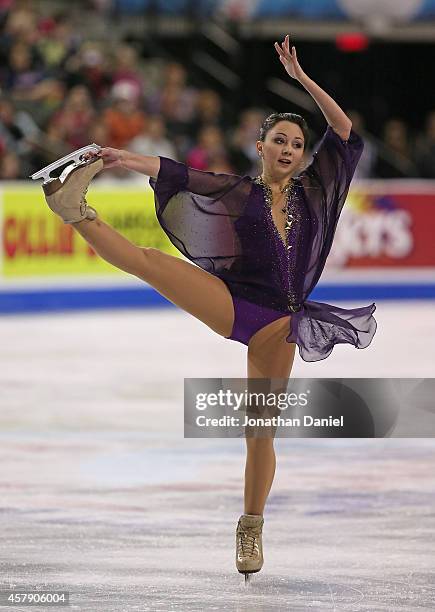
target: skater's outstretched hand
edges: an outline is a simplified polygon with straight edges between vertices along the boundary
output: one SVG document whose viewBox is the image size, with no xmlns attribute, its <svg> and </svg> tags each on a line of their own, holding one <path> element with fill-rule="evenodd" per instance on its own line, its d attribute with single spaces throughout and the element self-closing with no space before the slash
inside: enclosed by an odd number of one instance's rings
<svg viewBox="0 0 435 612">
<path fill-rule="evenodd" d="M 274 45 L 277 52 L 279 56 L 280 61 L 284 66 L 287 72 L 291 77 L 295 79 L 300 80 L 305 74 L 298 61 L 296 51 L 296 49 L 293 45 L 290 51 L 289 42 L 289 35 L 287 35 L 281 45 L 276 41 Z"/>
<path fill-rule="evenodd" d="M 85 159 L 96 159 L 101 158 L 104 163 L 103 169 L 107 169 L 115 167 L 121 167 L 122 165 L 124 151 L 109 147 L 101 148 L 101 151 L 97 153 L 89 153 L 85 155 Z"/>
<path fill-rule="evenodd" d="M 160 158 L 157 156 L 149 156 L 132 153 L 127 150 L 121 150 L 109 147 L 104 147 L 97 153 L 89 153 L 83 156 L 86 160 L 102 159 L 104 164 L 102 169 L 108 169 L 118 167 L 122 167 L 128 170 L 135 171 L 146 175 L 150 177 L 156 178 L 159 172 L 160 166 Z"/>
</svg>

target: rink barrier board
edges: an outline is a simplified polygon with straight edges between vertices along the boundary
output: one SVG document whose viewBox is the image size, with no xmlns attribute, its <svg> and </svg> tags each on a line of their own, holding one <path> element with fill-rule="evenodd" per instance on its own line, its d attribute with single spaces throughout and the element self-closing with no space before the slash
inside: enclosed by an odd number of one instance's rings
<svg viewBox="0 0 435 612">
<path fill-rule="evenodd" d="M 109 278 L 121 277 L 124 273 L 97 256 L 93 250 L 70 224 L 64 224 L 46 205 L 42 191 L 35 186 L 28 188 L 17 185 L 1 189 L 1 200 L 0 223 L 2 227 L 2 246 L 0 260 L 0 284 L 4 281 L 28 277 L 74 276 L 81 275 L 105 275 Z M 97 209 L 102 219 L 135 244 L 157 248 L 171 254 L 179 253 L 159 226 L 155 213 L 153 195 L 144 180 L 144 187 L 119 186 L 94 188 L 88 199 Z"/>
<path fill-rule="evenodd" d="M 170 307 L 175 306 L 155 290 L 148 288 L 120 288 L 86 289 L 80 288 L 57 290 L 9 291 L 0 291 L 0 314 L 16 314 L 55 311 L 130 309 L 141 309 Z M 387 300 L 422 300 L 435 299 L 435 284 L 409 285 L 397 284 L 399 285 L 325 285 L 316 287 L 308 299 L 323 302 L 361 301 L 372 302 Z"/>
<path fill-rule="evenodd" d="M 342 213 L 324 275 L 309 299 L 328 301 L 433 299 L 435 295 L 435 181 L 355 181 Z M 47 208 L 40 187 L 29 183 L 1 183 L 0 188 L 0 227 L 2 238 L 0 253 L 0 313 L 109 308 L 141 308 L 165 306 L 171 304 L 147 285 L 132 287 L 129 276 L 99 258 L 81 237 L 70 225 L 64 224 Z M 115 183 L 97 182 L 88 198 L 96 207 L 102 218 L 135 244 L 153 247 L 174 255 L 180 255 L 163 232 L 156 219 L 152 192 L 145 180 L 138 182 Z"/>
</svg>

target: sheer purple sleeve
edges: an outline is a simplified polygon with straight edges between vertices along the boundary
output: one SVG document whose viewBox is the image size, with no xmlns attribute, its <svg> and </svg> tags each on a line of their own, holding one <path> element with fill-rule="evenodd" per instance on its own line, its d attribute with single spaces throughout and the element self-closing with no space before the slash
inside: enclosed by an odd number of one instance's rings
<svg viewBox="0 0 435 612">
<path fill-rule="evenodd" d="M 348 140 L 344 141 L 329 124 L 314 154 L 311 164 L 301 173 L 300 177 L 303 182 L 305 189 L 314 190 L 320 189 L 324 195 L 324 204 L 330 204 L 338 200 L 343 204 L 357 165 L 363 151 L 364 144 L 362 139 L 352 128 Z"/>
<path fill-rule="evenodd" d="M 190 168 L 184 164 L 161 156 L 160 161 L 160 169 L 157 179 L 150 179 L 150 184 L 154 191 L 156 213 L 159 223 L 172 242 L 182 254 L 202 268 L 215 274 L 224 269 L 228 269 L 243 254 L 235 225 L 244 212 L 247 200 L 252 187 L 252 182 L 249 177 L 200 171 Z"/>
<path fill-rule="evenodd" d="M 358 348 L 364 348 L 369 345 L 376 331 L 376 322 L 373 316 L 376 304 L 354 309 L 345 309 L 307 299 L 319 280 L 332 244 L 340 214 L 344 205 L 355 170 L 363 150 L 363 140 L 352 129 L 348 141 L 344 141 L 329 125 L 313 157 L 313 161 L 299 177 L 304 188 L 304 199 L 310 214 L 313 231 L 312 242 L 303 284 L 303 307 L 292 317 L 292 331 L 287 340 L 298 344 L 301 357 L 308 362 L 323 359 L 329 355 L 336 344 L 349 343 Z"/>
<path fill-rule="evenodd" d="M 310 164 L 300 175 L 299 178 L 304 188 L 306 202 L 309 209 L 314 236 L 310 260 L 307 267 L 304 285 L 304 297 L 308 296 L 319 279 L 331 248 L 338 220 L 347 197 L 351 181 L 364 146 L 361 137 L 352 130 L 347 141 L 343 141 L 340 137 L 329 125 Z"/>
</svg>

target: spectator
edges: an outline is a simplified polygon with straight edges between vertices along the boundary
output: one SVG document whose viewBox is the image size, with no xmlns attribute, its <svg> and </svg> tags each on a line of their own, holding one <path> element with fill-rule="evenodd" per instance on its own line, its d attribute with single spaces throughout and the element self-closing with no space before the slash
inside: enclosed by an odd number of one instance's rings
<svg viewBox="0 0 435 612">
<path fill-rule="evenodd" d="M 256 139 L 258 141 L 261 125 L 265 117 L 265 113 L 259 109 L 251 108 L 241 113 L 238 126 L 234 129 L 232 140 L 230 144 L 230 160 L 237 173 L 242 174 L 257 175 L 260 168 L 258 157 L 258 152 L 255 145 Z"/>
<path fill-rule="evenodd" d="M 55 79 L 44 79 L 35 85 L 29 94 L 26 103 L 21 100 L 19 105 L 22 107 L 27 106 L 37 124 L 41 126 L 47 125 L 52 117 L 63 105 L 66 94 L 66 87 L 62 81 Z"/>
<path fill-rule="evenodd" d="M 139 108 L 138 101 L 137 89 L 133 84 L 126 82 L 120 82 L 114 85 L 112 92 L 113 104 L 105 112 L 104 117 L 104 121 L 107 127 L 109 138 L 109 145 L 115 148 L 122 148 L 126 147 L 127 143 L 144 131 L 147 122 L 147 118 L 144 112 Z"/>
<path fill-rule="evenodd" d="M 365 179 L 373 176 L 373 172 L 377 157 L 377 147 L 374 141 L 368 133 L 366 133 L 364 120 L 361 114 L 354 110 L 350 110 L 346 113 L 352 122 L 352 126 L 356 133 L 362 137 L 364 142 L 364 149 L 356 169 L 354 176 L 357 179 Z"/>
<path fill-rule="evenodd" d="M 10 49 L 8 57 L 8 65 L 6 69 L 3 84 L 9 91 L 11 96 L 24 98 L 31 94 L 32 89 L 45 75 L 42 65 L 38 67 L 38 61 L 30 46 L 22 42 L 14 42 Z"/>
<path fill-rule="evenodd" d="M 420 177 L 427 179 L 435 179 L 435 109 L 427 115 L 425 125 L 425 132 L 417 141 L 415 157 Z"/>
<path fill-rule="evenodd" d="M 132 140 L 128 148 L 132 151 L 142 155 L 161 156 L 167 157 L 173 159 L 177 159 L 177 154 L 173 145 L 166 137 L 166 127 L 161 117 L 157 116 L 151 116 L 148 121 L 147 126 L 141 134 Z"/>
<path fill-rule="evenodd" d="M 4 20 L 3 19 L 9 10 L 10 11 L 15 0 L 0 0 L 0 19 Z"/>
<path fill-rule="evenodd" d="M 147 105 L 151 114 L 157 114 L 161 115 L 166 124 L 172 140 L 177 149 L 182 154 L 186 153 L 190 147 L 190 143 L 189 132 L 195 116 L 197 93 L 196 89 L 192 88 L 187 85 L 187 76 L 186 71 L 182 65 L 175 62 L 171 62 L 166 67 L 164 73 L 164 77 L 161 89 L 147 99 Z"/>
<path fill-rule="evenodd" d="M 208 89 L 199 91 L 196 102 L 196 108 L 195 117 L 192 123 L 191 130 L 192 134 L 197 134 L 202 128 L 210 125 L 214 125 L 222 129 L 225 127 L 224 122 L 222 108 L 222 102 L 220 97 L 214 90 Z"/>
<path fill-rule="evenodd" d="M 138 63 L 138 57 L 134 48 L 128 45 L 122 45 L 116 49 L 115 56 L 115 67 L 112 76 L 113 85 L 120 83 L 126 83 L 130 84 L 132 91 L 138 100 L 142 95 L 143 89 L 143 82 Z"/>
<path fill-rule="evenodd" d="M 38 49 L 46 67 L 49 69 L 55 69 L 64 65 L 66 60 L 76 49 L 78 42 L 78 37 L 75 33 L 71 22 L 66 13 L 62 13 L 53 18 L 49 17 L 40 21 L 39 26 L 40 37 L 37 44 Z"/>
<path fill-rule="evenodd" d="M 65 143 L 65 137 L 63 127 L 58 124 L 51 123 L 48 127 L 46 131 L 41 133 L 34 141 L 30 159 L 33 170 L 27 174 L 30 174 L 38 170 L 52 162 L 64 156 L 71 151 L 70 147 Z"/>
<path fill-rule="evenodd" d="M 16 180 L 22 177 L 20 173 L 20 161 L 17 155 L 13 152 L 8 152 L 0 158 L 0 180 Z"/>
<path fill-rule="evenodd" d="M 108 146 L 109 144 L 109 134 L 107 124 L 102 120 L 98 121 L 94 121 L 90 129 L 89 136 L 89 143 L 93 142 L 103 147 Z"/>
<path fill-rule="evenodd" d="M 213 157 L 208 165 L 207 170 L 211 172 L 218 173 L 226 173 L 233 174 L 235 171 L 233 167 L 230 163 L 226 155 L 224 154 L 217 154 L 214 158 Z"/>
<path fill-rule="evenodd" d="M 391 119 L 384 125 L 383 142 L 383 148 L 379 150 L 378 159 L 375 166 L 375 175 L 380 178 L 405 178 L 418 176 L 416 166 L 411 159 L 411 145 L 407 128 L 403 121 L 396 119 Z"/>
<path fill-rule="evenodd" d="M 50 122 L 56 126 L 61 126 L 65 140 L 71 150 L 83 147 L 89 142 L 89 131 L 95 117 L 95 111 L 88 90 L 83 85 L 78 85 L 71 89 L 66 98 L 63 108 L 56 113 Z"/>
<path fill-rule="evenodd" d="M 13 103 L 9 100 L 4 98 L 0 100 L 0 140 L 2 144 L 2 150 L 7 151 L 16 152 L 20 151 L 24 135 L 24 134 L 20 126 L 15 122 L 15 109 Z"/>
<path fill-rule="evenodd" d="M 65 79 L 71 87 L 76 84 L 84 84 L 89 90 L 93 99 L 97 101 L 104 100 L 107 95 L 109 95 L 113 80 L 110 67 L 108 55 L 101 44 L 92 42 L 85 42 L 80 46 L 79 50 L 66 61 L 65 68 Z"/>
<path fill-rule="evenodd" d="M 190 151 L 187 157 L 187 161 L 188 165 L 199 170 L 209 170 L 212 164 L 219 163 L 221 166 L 225 164 L 229 165 L 226 155 L 223 132 L 218 128 L 214 126 L 205 126 L 200 132 L 197 145 Z"/>
<path fill-rule="evenodd" d="M 13 41 L 19 41 L 27 45 L 31 45 L 35 44 L 39 36 L 38 29 L 38 16 L 34 7 L 34 3 L 27 2 L 15 3 L 14 1 L 7 16 L 4 31 L 4 37 L 6 45 L 10 47 Z"/>
</svg>

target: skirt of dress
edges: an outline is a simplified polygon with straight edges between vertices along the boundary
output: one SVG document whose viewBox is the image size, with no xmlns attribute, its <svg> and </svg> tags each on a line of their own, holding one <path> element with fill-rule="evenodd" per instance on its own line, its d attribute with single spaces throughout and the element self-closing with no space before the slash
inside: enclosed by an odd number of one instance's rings
<svg viewBox="0 0 435 612">
<path fill-rule="evenodd" d="M 303 304 L 300 311 L 292 314 L 291 325 L 291 331 L 285 340 L 298 344 L 300 356 L 306 361 L 316 361 L 324 359 L 329 356 L 336 344 L 350 344 L 360 349 L 365 348 L 371 343 L 377 328 L 377 323 L 373 315 L 376 309 L 375 302 L 368 306 L 352 309 L 344 309 L 332 305 L 307 300 Z"/>
</svg>

